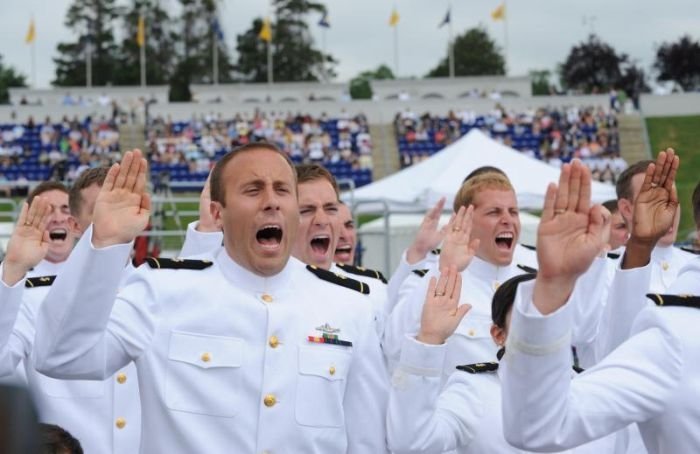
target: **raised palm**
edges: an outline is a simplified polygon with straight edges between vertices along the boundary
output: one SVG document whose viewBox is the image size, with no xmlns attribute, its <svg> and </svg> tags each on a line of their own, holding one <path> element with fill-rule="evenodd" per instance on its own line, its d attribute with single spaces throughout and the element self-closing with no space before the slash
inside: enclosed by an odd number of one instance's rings
<svg viewBox="0 0 700 454">
<path fill-rule="evenodd" d="M 8 243 L 4 266 L 3 280 L 7 283 L 12 285 L 24 276 L 24 274 L 39 263 L 47 255 L 49 244 L 49 237 L 46 229 L 51 213 L 51 206 L 48 200 L 39 195 L 34 197 L 30 206 L 25 202 L 21 210 L 17 223 Z"/>
</svg>

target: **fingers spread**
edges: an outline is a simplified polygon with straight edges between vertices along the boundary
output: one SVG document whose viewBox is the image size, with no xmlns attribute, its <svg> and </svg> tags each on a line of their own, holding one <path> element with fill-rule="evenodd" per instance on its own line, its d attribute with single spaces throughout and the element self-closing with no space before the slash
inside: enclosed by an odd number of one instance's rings
<svg viewBox="0 0 700 454">
<path fill-rule="evenodd" d="M 569 183 L 571 172 L 571 164 L 565 164 L 562 168 L 559 181 L 554 208 L 554 212 L 561 210 L 566 210 L 568 202 Z"/>
</svg>

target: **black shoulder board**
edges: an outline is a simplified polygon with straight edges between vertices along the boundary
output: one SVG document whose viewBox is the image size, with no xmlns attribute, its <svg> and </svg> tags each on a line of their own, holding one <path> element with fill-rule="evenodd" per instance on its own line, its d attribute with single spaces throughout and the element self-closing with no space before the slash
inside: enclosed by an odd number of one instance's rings
<svg viewBox="0 0 700 454">
<path fill-rule="evenodd" d="M 536 246 L 531 245 L 521 244 L 521 246 L 527 249 L 534 251 L 536 251 Z"/>
<path fill-rule="evenodd" d="M 517 267 L 527 273 L 531 273 L 533 274 L 537 273 L 537 269 L 525 265 L 519 264 L 518 263 Z"/>
<path fill-rule="evenodd" d="M 582 368 L 581 367 L 576 365 L 572 365 L 572 368 L 575 373 L 579 374 L 584 372 L 586 370 Z"/>
<path fill-rule="evenodd" d="M 696 255 L 700 255 L 700 250 L 690 247 L 681 247 L 680 249 L 686 252 Z"/>
<path fill-rule="evenodd" d="M 431 253 L 434 255 L 440 255 L 441 253 L 441 248 L 437 248 L 432 250 L 431 249 Z"/>
<path fill-rule="evenodd" d="M 607 253 L 607 257 L 611 259 L 618 259 L 620 256 L 620 254 L 618 253 Z"/>
<path fill-rule="evenodd" d="M 28 288 L 40 287 L 44 286 L 48 286 L 52 285 L 56 277 L 55 275 L 46 276 L 27 278 L 25 282 L 25 287 Z"/>
<path fill-rule="evenodd" d="M 342 264 L 337 263 L 337 266 L 344 271 L 348 273 L 377 279 L 386 284 L 387 280 L 380 271 L 350 265 Z"/>
<path fill-rule="evenodd" d="M 206 260 L 175 259 L 149 257 L 145 260 L 151 268 L 158 269 L 177 269 L 200 270 L 205 269 L 213 265 L 213 262 Z"/>
<path fill-rule="evenodd" d="M 647 298 L 651 299 L 658 306 L 666 306 L 687 307 L 700 309 L 700 296 L 690 295 L 684 294 L 680 295 L 664 294 L 646 294 Z"/>
<path fill-rule="evenodd" d="M 495 362 L 489 362 L 485 363 L 479 363 L 468 365 L 461 365 L 456 367 L 457 369 L 473 374 L 479 373 L 496 371 L 499 367 L 499 363 Z"/>
<path fill-rule="evenodd" d="M 361 293 L 366 295 L 370 293 L 369 286 L 364 283 L 351 278 L 339 275 L 339 274 L 310 265 L 308 264 L 306 268 L 322 280 L 336 284 Z"/>
<path fill-rule="evenodd" d="M 412 270 L 412 272 L 420 277 L 424 277 L 427 273 L 430 270 L 428 269 L 414 269 L 416 270 Z"/>
</svg>

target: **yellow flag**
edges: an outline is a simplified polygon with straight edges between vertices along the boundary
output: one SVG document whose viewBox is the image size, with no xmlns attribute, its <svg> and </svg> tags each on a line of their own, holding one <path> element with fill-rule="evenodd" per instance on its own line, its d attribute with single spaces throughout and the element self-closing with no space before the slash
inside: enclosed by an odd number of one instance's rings
<svg viewBox="0 0 700 454">
<path fill-rule="evenodd" d="M 32 44 L 35 40 L 36 36 L 34 20 L 33 17 L 30 21 L 29 27 L 25 37 L 25 43 L 30 44 Z"/>
<path fill-rule="evenodd" d="M 392 27 L 396 26 L 399 22 L 400 18 L 398 11 L 394 8 L 392 11 L 389 21 L 389 25 Z"/>
<path fill-rule="evenodd" d="M 144 15 L 140 15 L 138 19 L 138 23 L 136 40 L 139 47 L 143 47 L 145 44 L 145 20 L 143 16 Z"/>
<path fill-rule="evenodd" d="M 269 19 L 265 18 L 263 21 L 263 24 L 261 29 L 259 33 L 259 38 L 264 41 L 269 43 L 272 39 L 272 31 Z"/>
<path fill-rule="evenodd" d="M 503 20 L 505 19 L 505 3 L 503 3 L 500 5 L 495 9 L 491 12 L 491 16 L 494 21 Z"/>
</svg>

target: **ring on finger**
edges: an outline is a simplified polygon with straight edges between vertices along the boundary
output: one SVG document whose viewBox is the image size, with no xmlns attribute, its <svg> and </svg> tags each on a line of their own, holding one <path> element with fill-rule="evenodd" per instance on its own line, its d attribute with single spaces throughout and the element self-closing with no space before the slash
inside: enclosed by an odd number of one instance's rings
<svg viewBox="0 0 700 454">
<path fill-rule="evenodd" d="M 439 297 L 445 296 L 446 293 L 444 292 L 437 292 L 437 290 L 434 294 L 434 296 Z"/>
<path fill-rule="evenodd" d="M 555 215 L 559 215 L 565 213 L 566 211 L 566 209 L 561 209 L 561 208 L 559 209 L 555 209 L 554 212 Z"/>
<path fill-rule="evenodd" d="M 654 188 L 658 187 L 660 185 L 657 183 L 652 181 L 650 184 L 651 187 Z"/>
</svg>

